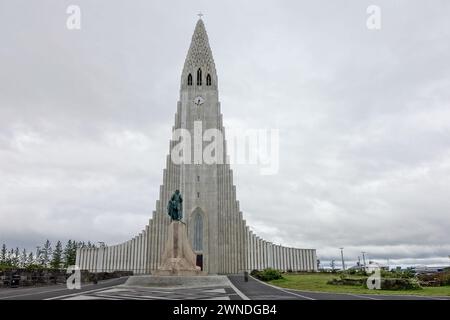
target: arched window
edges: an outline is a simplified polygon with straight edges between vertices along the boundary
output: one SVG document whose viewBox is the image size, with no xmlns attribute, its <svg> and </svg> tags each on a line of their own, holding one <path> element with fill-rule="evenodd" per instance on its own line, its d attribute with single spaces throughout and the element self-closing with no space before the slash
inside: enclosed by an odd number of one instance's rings
<svg viewBox="0 0 450 320">
<path fill-rule="evenodd" d="M 192 84 L 192 76 L 193 75 L 189 74 L 187 80 L 188 87 L 189 86 L 193 85 Z"/>
<path fill-rule="evenodd" d="M 197 85 L 200 86 L 202 85 L 202 72 L 200 68 L 197 71 Z"/>
<path fill-rule="evenodd" d="M 206 78 L 206 84 L 207 86 L 211 86 L 211 77 L 209 73 Z"/>
<path fill-rule="evenodd" d="M 203 249 L 203 219 L 201 214 L 200 213 L 196 213 L 194 217 L 194 232 L 193 245 L 193 249 L 196 251 L 202 251 Z"/>
</svg>

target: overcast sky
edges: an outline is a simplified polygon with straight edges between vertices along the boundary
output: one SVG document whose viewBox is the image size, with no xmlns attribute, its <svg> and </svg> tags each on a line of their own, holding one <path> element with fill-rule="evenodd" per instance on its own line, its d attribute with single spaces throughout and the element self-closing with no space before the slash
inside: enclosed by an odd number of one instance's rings
<svg viewBox="0 0 450 320">
<path fill-rule="evenodd" d="M 118 1 L 104 0 L 40 1 L 0 0 L 0 244 L 32 248 L 48 239 L 53 241 L 73 239 L 114 244 L 130 239 L 147 224 L 158 196 L 179 94 L 180 75 L 199 11 L 203 12 L 219 78 L 219 92 L 226 128 L 277 128 L 280 133 L 280 170 L 276 175 L 262 176 L 258 166 L 233 166 L 237 194 L 245 219 L 255 232 L 267 240 L 289 246 L 317 249 L 320 260 L 339 259 L 339 247 L 345 247 L 345 258 L 355 261 L 361 251 L 367 251 L 370 259 L 397 264 L 449 264 L 450 236 L 450 1 L 297 1 Z M 71 3 L 81 7 L 81 30 L 66 29 L 67 8 Z M 371 3 L 381 7 L 381 30 L 368 30 L 366 9 Z"/>
</svg>

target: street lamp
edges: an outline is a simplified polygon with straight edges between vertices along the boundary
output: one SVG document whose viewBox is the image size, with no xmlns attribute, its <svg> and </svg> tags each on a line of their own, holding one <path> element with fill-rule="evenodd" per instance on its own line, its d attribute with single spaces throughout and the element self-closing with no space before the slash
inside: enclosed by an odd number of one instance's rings
<svg viewBox="0 0 450 320">
<path fill-rule="evenodd" d="M 345 265 L 344 260 L 343 249 L 345 248 L 341 247 L 340 249 L 341 251 L 341 253 L 342 267 L 345 272 Z"/>
<path fill-rule="evenodd" d="M 365 254 L 368 252 L 361 252 L 363 256 L 363 259 L 364 269 L 366 269 L 366 265 Z"/>
</svg>

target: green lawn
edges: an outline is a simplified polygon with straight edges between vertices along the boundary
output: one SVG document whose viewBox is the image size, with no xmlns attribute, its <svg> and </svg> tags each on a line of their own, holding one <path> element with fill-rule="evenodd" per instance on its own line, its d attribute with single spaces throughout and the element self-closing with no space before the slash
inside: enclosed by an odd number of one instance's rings
<svg viewBox="0 0 450 320">
<path fill-rule="evenodd" d="M 269 283 L 277 286 L 285 288 L 309 291 L 334 292 L 339 293 L 371 294 L 388 294 L 392 295 L 399 294 L 403 295 L 407 294 L 414 295 L 427 295 L 450 296 L 450 286 L 436 287 L 425 287 L 421 290 L 370 290 L 362 287 L 345 285 L 331 285 L 327 284 L 327 281 L 340 276 L 338 274 L 318 273 L 301 273 L 297 274 L 283 274 L 283 279 L 269 281 Z M 357 276 L 353 276 L 354 278 L 358 278 Z"/>
</svg>

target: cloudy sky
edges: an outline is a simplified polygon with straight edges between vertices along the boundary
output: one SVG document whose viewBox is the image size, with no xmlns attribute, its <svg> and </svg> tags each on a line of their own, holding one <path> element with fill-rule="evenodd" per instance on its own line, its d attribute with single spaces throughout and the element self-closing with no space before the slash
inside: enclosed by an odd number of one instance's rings
<svg viewBox="0 0 450 320">
<path fill-rule="evenodd" d="M 290 246 L 317 248 L 319 257 L 326 265 L 330 259 L 339 259 L 339 247 L 344 247 L 346 258 L 354 262 L 361 251 L 367 251 L 369 259 L 396 264 L 449 264 L 450 240 L 450 3 L 446 1 L 293 1 L 136 1 L 87 0 L 51 1 L 0 0 L 0 244 L 32 248 L 48 239 L 52 241 L 74 239 L 115 244 L 129 239 L 147 224 L 157 200 L 179 93 L 180 75 L 198 13 L 202 10 L 218 72 L 221 104 L 226 128 L 272 128 L 280 131 L 280 171 L 274 175 L 261 175 L 258 166 L 233 165 L 237 194 L 246 220 L 256 233 L 268 240 Z M 81 7 L 81 30 L 68 30 L 66 9 L 71 3 Z M 381 7 L 381 30 L 368 30 L 366 8 L 372 4 Z"/>
</svg>

